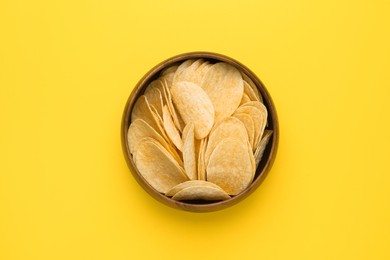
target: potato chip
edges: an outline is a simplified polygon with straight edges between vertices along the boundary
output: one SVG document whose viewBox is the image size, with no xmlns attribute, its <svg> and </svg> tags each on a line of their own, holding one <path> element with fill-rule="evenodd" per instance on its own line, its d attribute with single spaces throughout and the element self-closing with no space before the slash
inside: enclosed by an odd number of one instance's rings
<svg viewBox="0 0 390 260">
<path fill-rule="evenodd" d="M 198 176 L 197 175 L 197 169 L 195 147 L 194 126 L 195 125 L 191 122 L 187 124 L 183 131 L 183 151 L 182 149 L 183 155 L 183 162 L 185 171 L 190 180 L 196 180 Z"/>
<path fill-rule="evenodd" d="M 157 88 L 149 88 L 147 92 L 146 90 L 144 94 L 145 95 L 150 105 L 155 107 L 160 117 L 164 116 L 163 115 L 162 111 L 163 107 L 163 100 L 162 95 L 159 89 Z"/>
<path fill-rule="evenodd" d="M 239 105 L 243 95 L 243 81 L 240 73 L 235 67 L 223 62 L 213 64 L 207 72 L 204 77 L 201 86 L 209 97 L 212 103 L 215 110 L 215 122 L 218 122 L 231 115 L 232 115 Z"/>
<path fill-rule="evenodd" d="M 177 150 L 173 149 L 161 135 L 147 123 L 143 120 L 141 119 L 137 119 L 133 122 L 132 122 L 128 130 L 128 135 L 127 135 L 130 152 L 133 154 L 135 150 L 135 148 L 139 142 L 141 140 L 147 137 L 149 137 L 159 142 L 164 148 L 170 152 L 175 159 L 180 165 L 184 165 L 183 164 L 179 155 L 176 151 Z"/>
<path fill-rule="evenodd" d="M 234 114 L 238 114 L 242 113 L 250 115 L 253 121 L 254 125 L 254 147 L 258 147 L 257 146 L 262 135 L 266 125 L 267 115 L 262 111 L 256 107 L 248 105 L 247 107 L 244 103 L 244 105 L 239 107 Z"/>
<path fill-rule="evenodd" d="M 158 118 L 154 115 L 147 99 L 144 95 L 143 95 L 139 97 L 134 106 L 132 112 L 131 120 L 132 122 L 136 120 L 137 119 L 142 119 L 146 122 L 162 136 L 165 138 L 166 136 L 165 132 L 161 126 L 158 121 Z"/>
<path fill-rule="evenodd" d="M 241 73 L 243 80 L 245 80 L 249 85 L 253 91 L 257 98 L 257 100 L 263 103 L 262 97 L 258 89 L 254 83 L 245 73 Z"/>
<path fill-rule="evenodd" d="M 177 69 L 180 66 L 177 64 L 173 64 L 175 65 L 172 65 L 166 68 L 161 71 L 160 76 L 165 76 L 171 73 L 175 73 Z"/>
<path fill-rule="evenodd" d="M 170 113 L 167 107 L 168 106 L 164 106 L 163 111 L 163 122 L 164 128 L 168 136 L 173 143 L 177 148 L 178 150 L 182 151 L 183 147 L 183 143 L 181 139 L 181 137 L 178 130 L 176 128 L 173 121 Z"/>
<path fill-rule="evenodd" d="M 185 174 L 182 168 L 165 148 L 160 143 L 147 140 L 141 140 L 135 150 L 134 157 L 134 161 L 139 172 L 151 186 L 159 192 L 165 193 L 178 184 L 188 180 L 188 178 Z"/>
<path fill-rule="evenodd" d="M 248 139 L 251 146 L 252 147 L 254 147 L 254 124 L 252 119 L 250 115 L 242 113 L 237 113 L 239 114 L 234 114 L 233 116 L 241 121 L 245 127 L 248 135 Z"/>
<path fill-rule="evenodd" d="M 175 186 L 165 194 L 168 196 L 173 196 L 178 192 L 186 188 L 191 187 L 200 186 L 207 187 L 211 187 L 222 190 L 219 186 L 213 183 L 207 181 L 199 180 L 190 180 L 179 184 Z"/>
<path fill-rule="evenodd" d="M 247 81 L 244 80 L 243 82 L 244 88 L 244 93 L 251 99 L 249 100 L 255 101 L 259 101 L 259 98 L 254 91 Z"/>
<path fill-rule="evenodd" d="M 255 176 L 256 170 L 256 164 L 253 151 L 252 147 L 249 142 L 248 140 L 247 145 L 248 153 L 252 168 L 252 176 L 250 182 L 252 182 Z"/>
<path fill-rule="evenodd" d="M 197 139 L 201 139 L 207 136 L 211 129 L 213 125 L 214 121 L 214 110 L 213 105 L 211 101 L 205 91 L 197 85 L 193 83 L 189 82 L 180 82 L 171 88 L 172 99 L 179 112 L 179 113 L 185 124 L 192 122 L 194 123 L 195 131 L 195 136 Z"/>
<path fill-rule="evenodd" d="M 205 61 L 202 59 L 197 59 L 189 66 L 181 71 L 181 73 L 175 74 L 176 78 L 175 76 L 174 79 L 173 84 L 175 84 L 182 81 L 194 82 L 193 79 L 196 78 L 196 74 L 195 72 L 201 65 Z"/>
<path fill-rule="evenodd" d="M 219 186 L 230 195 L 237 195 L 249 185 L 254 175 L 252 163 L 250 157 L 252 153 L 248 153 L 248 145 L 241 140 L 234 138 L 225 138 L 219 143 L 211 154 L 207 168 L 207 180 L 216 184 Z"/>
<path fill-rule="evenodd" d="M 165 101 L 164 99 L 164 95 L 162 81 L 161 79 L 158 79 L 153 81 L 146 87 L 145 92 L 145 93 L 149 92 L 152 89 L 158 89 L 160 92 L 162 96 L 163 102 L 163 104 L 165 104 L 164 101 Z"/>
<path fill-rule="evenodd" d="M 242 139 L 242 142 L 246 144 L 248 140 L 247 130 L 242 122 L 238 119 L 234 117 L 228 117 L 215 127 L 210 134 L 204 158 L 205 158 L 205 164 L 207 168 L 211 154 L 219 143 L 223 140 L 227 138 L 233 138 Z"/>
<path fill-rule="evenodd" d="M 244 93 L 240 102 L 240 106 L 246 103 L 251 101 L 247 94 Z"/>
<path fill-rule="evenodd" d="M 261 160 L 265 149 L 268 143 L 273 132 L 272 130 L 265 130 L 264 133 L 263 137 L 260 142 L 259 145 L 256 150 L 254 155 L 255 159 L 256 167 L 257 168 Z"/>
<path fill-rule="evenodd" d="M 190 67 L 196 60 L 192 59 L 189 59 L 180 64 L 176 71 L 174 76 L 173 79 L 173 84 L 172 86 L 176 84 L 177 82 L 182 81 L 183 81 L 183 77 L 184 79 L 186 74 L 186 69 Z"/>
<path fill-rule="evenodd" d="M 206 180 L 206 175 L 205 156 L 205 150 L 207 146 L 207 139 L 205 138 L 200 140 L 200 144 L 199 147 L 197 164 L 198 168 L 198 180 Z"/>
<path fill-rule="evenodd" d="M 204 61 L 195 71 L 194 74 L 191 78 L 191 82 L 192 82 L 200 86 L 203 80 L 203 78 L 207 72 L 211 65 L 208 61 Z"/>
<path fill-rule="evenodd" d="M 225 200 L 230 198 L 230 196 L 224 191 L 223 190 L 212 187 L 204 186 L 192 186 L 194 187 L 190 187 L 183 189 L 175 194 L 172 198 L 174 200 L 182 201 L 189 200 L 195 200 L 216 201 Z"/>
<path fill-rule="evenodd" d="M 170 113 L 171 113 L 173 120 L 174 123 L 177 129 L 178 129 L 181 133 L 185 125 L 181 118 L 178 114 L 172 100 L 171 91 L 167 84 L 168 84 L 166 80 L 163 80 L 162 83 L 164 93 L 166 102 L 166 104 L 168 107 Z"/>
</svg>

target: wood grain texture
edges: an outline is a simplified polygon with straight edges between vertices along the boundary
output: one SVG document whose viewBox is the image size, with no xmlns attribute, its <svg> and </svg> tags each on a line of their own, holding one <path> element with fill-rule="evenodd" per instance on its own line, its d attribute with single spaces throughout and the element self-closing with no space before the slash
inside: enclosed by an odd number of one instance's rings
<svg viewBox="0 0 390 260">
<path fill-rule="evenodd" d="M 248 68 L 239 62 L 227 56 L 215 53 L 205 52 L 192 52 L 175 56 L 164 61 L 153 68 L 139 81 L 130 95 L 124 109 L 121 127 L 121 135 L 123 152 L 128 166 L 132 174 L 136 180 L 144 189 L 148 193 L 157 200 L 166 205 L 177 209 L 195 212 L 207 212 L 219 210 L 232 206 L 244 199 L 257 189 L 269 172 L 275 159 L 277 151 L 279 138 L 279 128 L 277 114 L 274 104 L 270 95 L 264 85 L 256 75 Z M 213 63 L 220 61 L 228 63 L 234 66 L 249 77 L 255 84 L 263 97 L 263 101 L 268 111 L 268 129 L 273 130 L 273 134 L 269 143 L 264 152 L 263 158 L 258 167 L 253 181 L 244 191 L 228 200 L 215 202 L 193 201 L 188 202 L 180 201 L 175 201 L 153 189 L 149 183 L 144 179 L 137 169 L 130 151 L 127 140 L 127 131 L 131 121 L 131 113 L 136 100 L 143 93 L 150 82 L 157 78 L 162 70 L 172 65 L 179 63 L 188 59 L 198 59 L 202 58 Z"/>
</svg>

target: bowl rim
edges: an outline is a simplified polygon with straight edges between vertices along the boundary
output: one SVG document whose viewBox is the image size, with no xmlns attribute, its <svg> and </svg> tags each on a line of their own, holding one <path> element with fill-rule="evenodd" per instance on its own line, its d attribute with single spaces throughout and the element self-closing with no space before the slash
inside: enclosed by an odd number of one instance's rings
<svg viewBox="0 0 390 260">
<path fill-rule="evenodd" d="M 247 67 L 238 61 L 225 55 L 213 52 L 201 51 L 191 52 L 176 55 L 161 62 L 148 71 L 138 82 L 134 87 L 127 101 L 123 112 L 121 126 L 121 140 L 123 153 L 131 173 L 138 183 L 147 193 L 160 202 L 166 205 L 177 209 L 194 212 L 208 212 L 221 210 L 234 205 L 246 198 L 257 189 L 266 177 L 271 169 L 275 159 L 279 142 L 279 126 L 277 114 L 273 101 L 268 91 L 260 79 Z M 156 77 L 161 70 L 181 61 L 196 58 L 202 58 L 225 62 L 234 66 L 249 77 L 254 83 L 260 92 L 268 111 L 268 122 L 271 122 L 273 133 L 271 137 L 272 142 L 266 146 L 270 148 L 267 159 L 259 173 L 259 166 L 256 170 L 256 176 L 252 182 L 247 188 L 237 195 L 227 200 L 201 204 L 197 204 L 173 200 L 157 191 L 145 180 L 136 167 L 129 148 L 127 140 L 127 133 L 131 118 L 131 113 L 136 100 L 145 89 L 150 82 Z"/>
</svg>

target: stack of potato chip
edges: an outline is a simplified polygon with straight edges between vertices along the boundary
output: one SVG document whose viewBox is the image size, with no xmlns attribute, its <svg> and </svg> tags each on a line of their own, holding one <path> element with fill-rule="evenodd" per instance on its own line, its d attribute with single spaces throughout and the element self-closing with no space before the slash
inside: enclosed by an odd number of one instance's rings
<svg viewBox="0 0 390 260">
<path fill-rule="evenodd" d="M 143 95 L 139 97 L 133 108 L 131 118 L 131 124 L 128 131 L 128 143 L 136 166 L 139 172 L 153 188 L 175 200 L 206 200 L 211 201 L 224 200 L 238 194 L 247 188 L 253 180 L 256 170 L 266 146 L 273 132 L 266 129 L 267 123 L 267 110 L 262 102 L 262 98 L 257 88 L 248 76 L 241 72 L 231 65 L 223 62 L 214 63 L 201 59 L 189 59 L 180 64 L 169 67 L 162 71 L 159 78 L 150 83 Z"/>
</svg>

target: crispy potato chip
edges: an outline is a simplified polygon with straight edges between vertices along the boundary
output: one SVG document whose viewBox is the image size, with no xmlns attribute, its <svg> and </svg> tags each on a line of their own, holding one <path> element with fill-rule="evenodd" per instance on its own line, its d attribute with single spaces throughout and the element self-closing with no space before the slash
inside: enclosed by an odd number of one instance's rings
<svg viewBox="0 0 390 260">
<path fill-rule="evenodd" d="M 179 184 L 175 186 L 165 194 L 168 196 L 173 196 L 178 192 L 186 188 L 191 187 L 200 186 L 207 187 L 211 187 L 222 190 L 219 186 L 213 183 L 207 181 L 199 180 L 191 180 Z"/>
<path fill-rule="evenodd" d="M 177 64 L 173 64 L 175 65 L 172 65 L 166 68 L 161 71 L 160 76 L 166 76 L 166 75 L 171 73 L 175 73 L 177 69 L 180 66 Z"/>
<path fill-rule="evenodd" d="M 180 201 L 187 200 L 195 200 L 216 201 L 225 200 L 230 198 L 230 196 L 224 191 L 220 189 L 214 188 L 216 187 L 202 186 L 193 186 L 183 189 L 175 194 L 171 199 Z"/>
<path fill-rule="evenodd" d="M 245 73 L 241 73 L 243 80 L 245 80 L 249 85 L 252 89 L 257 98 L 257 100 L 263 103 L 263 100 L 261 95 L 258 89 L 254 83 Z"/>
<path fill-rule="evenodd" d="M 243 82 L 244 88 L 244 93 L 251 99 L 249 100 L 255 101 L 259 101 L 259 97 L 257 96 L 255 92 L 252 88 L 247 81 L 244 80 Z"/>
<path fill-rule="evenodd" d="M 171 88 L 172 99 L 174 103 L 177 108 L 179 113 L 185 124 L 192 122 L 194 123 L 195 131 L 195 136 L 197 139 L 201 139 L 207 136 L 211 129 L 213 125 L 214 121 L 214 109 L 211 101 L 204 90 L 197 85 L 193 83 L 189 82 L 180 82 Z"/>
<path fill-rule="evenodd" d="M 146 87 L 145 92 L 145 93 L 149 92 L 152 89 L 158 89 L 160 92 L 162 96 L 163 102 L 163 104 L 165 104 L 164 101 L 165 101 L 164 99 L 164 95 L 162 81 L 161 79 L 158 79 L 153 81 Z"/>
<path fill-rule="evenodd" d="M 172 83 L 174 84 L 178 82 L 185 81 L 194 82 L 193 79 L 196 79 L 196 70 L 201 66 L 204 61 L 203 59 L 197 59 L 188 67 L 184 69 L 183 70 L 181 74 L 174 79 L 176 80 Z"/>
<path fill-rule="evenodd" d="M 171 113 L 173 120 L 174 123 L 177 129 L 178 129 L 181 133 L 185 125 L 181 118 L 176 111 L 176 109 L 174 105 L 173 104 L 171 93 L 171 91 L 167 84 L 168 84 L 166 80 L 163 80 L 162 83 L 164 94 L 165 96 L 166 104 L 168 107 L 170 113 Z"/>
<path fill-rule="evenodd" d="M 223 140 L 227 138 L 234 138 L 241 139 L 243 143 L 247 144 L 248 138 L 247 131 L 244 124 L 236 117 L 228 117 L 219 124 L 213 128 L 212 132 L 210 133 L 208 142 L 204 157 L 206 168 L 209 163 L 210 156 L 218 144 Z"/>
<path fill-rule="evenodd" d="M 182 81 L 186 74 L 186 69 L 190 67 L 196 60 L 194 59 L 189 59 L 180 64 L 176 71 L 175 70 L 175 74 L 173 78 L 172 86 L 176 84 L 177 82 Z"/>
<path fill-rule="evenodd" d="M 256 167 L 257 168 L 261 160 L 265 149 L 268 143 L 273 132 L 272 130 L 265 130 L 264 133 L 263 137 L 260 142 L 259 145 L 256 150 L 254 155 L 255 159 Z"/>
<path fill-rule="evenodd" d="M 187 124 L 183 131 L 183 158 L 184 168 L 187 175 L 191 180 L 196 180 L 197 178 L 197 166 L 196 161 L 195 144 L 194 129 L 194 125 L 191 121 L 189 124 Z"/>
<path fill-rule="evenodd" d="M 177 148 L 178 150 L 182 151 L 183 149 L 183 143 L 179 132 L 176 128 L 173 121 L 170 113 L 167 107 L 168 106 L 164 106 L 163 111 L 163 122 L 164 128 L 168 136 L 173 143 Z"/>
<path fill-rule="evenodd" d="M 248 153 L 252 168 L 252 176 L 250 180 L 250 184 L 252 182 L 255 176 L 256 170 L 256 164 L 253 151 L 252 147 L 249 142 L 248 140 L 247 145 Z"/>
<path fill-rule="evenodd" d="M 242 113 L 250 115 L 253 121 L 254 125 L 254 147 L 257 147 L 265 128 L 267 119 L 267 114 L 263 112 L 265 111 L 259 109 L 256 107 L 248 105 L 247 107 L 244 103 L 244 105 L 238 108 L 235 113 L 236 114 Z"/>
<path fill-rule="evenodd" d="M 249 143 L 250 143 L 251 147 L 254 147 L 254 124 L 252 119 L 249 114 L 239 113 L 237 114 L 235 114 L 232 116 L 240 120 L 244 125 L 247 131 Z"/>
<path fill-rule="evenodd" d="M 143 120 L 142 119 L 138 119 L 131 123 L 131 124 L 128 130 L 128 136 L 127 134 L 130 152 L 133 154 L 135 151 L 135 147 L 138 145 L 139 141 L 147 137 L 149 137 L 159 142 L 166 150 L 170 152 L 177 162 L 181 165 L 183 165 L 183 163 L 179 155 L 176 151 L 177 150 L 173 149 L 161 135 L 147 123 Z"/>
<path fill-rule="evenodd" d="M 136 120 L 137 119 L 142 119 L 146 122 L 162 136 L 163 136 L 165 139 L 166 135 L 163 129 L 159 123 L 158 120 L 152 110 L 147 99 L 144 95 L 143 95 L 139 97 L 134 106 L 132 112 L 131 120 L 132 122 Z"/>
<path fill-rule="evenodd" d="M 153 142 L 149 140 L 141 140 L 135 150 L 134 157 L 134 161 L 139 172 L 151 186 L 159 192 L 165 193 L 178 184 L 188 180 L 188 178 L 185 174 L 182 168 L 165 148 L 157 142 Z"/>
<path fill-rule="evenodd" d="M 157 88 L 149 88 L 147 92 L 146 90 L 144 94 L 145 95 L 150 105 L 155 107 L 160 117 L 162 117 L 163 100 L 162 95 L 159 89 Z"/>
<path fill-rule="evenodd" d="M 200 145 L 197 164 L 198 166 L 198 179 L 201 180 L 206 180 L 206 172 L 205 155 L 205 151 L 207 146 L 207 142 L 208 142 L 207 138 L 205 138 L 201 140 Z"/>
<path fill-rule="evenodd" d="M 265 108 L 264 104 L 258 101 L 251 101 L 247 102 L 241 106 L 252 106 L 258 108 L 259 110 L 263 110 Z"/>
<path fill-rule="evenodd" d="M 249 185 L 254 175 L 253 168 L 250 156 L 253 153 L 248 153 L 248 145 L 241 140 L 233 138 L 226 138 L 219 143 L 210 156 L 209 164 L 207 166 L 207 180 L 216 184 L 219 186 L 230 195 L 237 195 Z"/>
<path fill-rule="evenodd" d="M 243 95 L 243 81 L 240 73 L 235 67 L 223 62 L 212 65 L 203 78 L 201 86 L 209 97 L 212 103 L 215 110 L 215 122 L 218 122 L 231 115 L 232 115 L 239 105 Z"/>
<path fill-rule="evenodd" d="M 246 103 L 251 101 L 247 94 L 244 93 L 242 98 L 240 102 L 240 106 Z"/>
<path fill-rule="evenodd" d="M 208 70 L 211 66 L 211 65 L 208 61 L 204 61 L 195 71 L 193 75 L 190 79 L 190 81 L 200 86 L 202 82 L 204 77 Z"/>
</svg>

